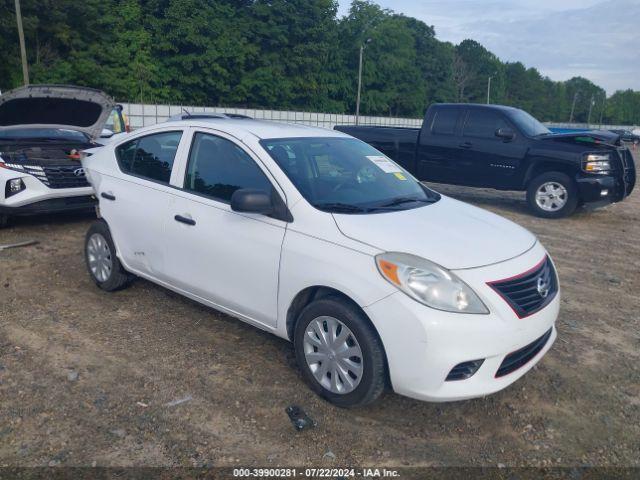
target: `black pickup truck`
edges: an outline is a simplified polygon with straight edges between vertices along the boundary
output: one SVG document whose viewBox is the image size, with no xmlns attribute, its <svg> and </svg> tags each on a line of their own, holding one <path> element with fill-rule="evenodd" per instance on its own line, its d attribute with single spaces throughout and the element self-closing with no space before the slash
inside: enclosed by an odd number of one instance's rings
<svg viewBox="0 0 640 480">
<path fill-rule="evenodd" d="M 336 126 L 335 129 L 367 142 L 394 160 L 420 180 L 451 184 L 527 192 L 527 202 L 536 215 L 547 218 L 558 218 L 568 216 L 580 205 L 589 203 L 597 206 L 621 201 L 631 193 L 636 181 L 636 169 L 631 152 L 623 144 L 619 135 L 601 130 L 566 134 L 554 134 L 528 113 L 516 108 L 494 105 L 460 104 L 434 104 L 427 111 L 421 128 L 368 127 L 364 126 Z"/>
</svg>

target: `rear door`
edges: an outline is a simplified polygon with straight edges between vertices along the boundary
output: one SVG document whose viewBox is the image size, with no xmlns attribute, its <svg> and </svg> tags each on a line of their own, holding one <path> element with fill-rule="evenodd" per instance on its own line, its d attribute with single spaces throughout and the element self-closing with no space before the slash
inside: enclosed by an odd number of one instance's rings
<svg viewBox="0 0 640 480">
<path fill-rule="evenodd" d="M 228 310 L 267 326 L 275 327 L 277 316 L 277 298 L 280 255 L 287 222 L 264 215 L 234 212 L 230 206 L 231 195 L 240 188 L 260 189 L 279 196 L 284 200 L 284 195 L 260 160 L 241 143 L 224 133 L 208 130 L 195 130 L 191 139 L 189 152 L 181 166 L 183 172 L 174 189 L 174 201 L 163 214 L 165 222 L 166 277 L 171 284 Z"/>
<path fill-rule="evenodd" d="M 457 155 L 461 141 L 459 133 L 459 125 L 463 109 L 456 106 L 440 106 L 433 108 L 433 114 L 426 117 L 420 136 L 420 142 L 417 149 L 416 175 L 419 179 L 445 183 L 455 183 L 459 178 L 459 173 L 457 169 Z"/>
<path fill-rule="evenodd" d="M 458 166 L 465 179 L 465 185 L 499 188 L 509 188 L 515 186 L 515 177 L 524 158 L 527 147 L 526 139 L 520 135 L 511 123 L 499 110 L 486 108 L 469 108 L 464 120 L 459 153 Z M 502 128 L 511 130 L 517 135 L 511 140 L 506 140 L 496 135 L 497 130 Z"/>
<path fill-rule="evenodd" d="M 116 157 L 122 174 L 117 177 L 103 175 L 101 179 L 100 190 L 100 204 L 101 214 L 108 223 L 120 255 L 127 267 L 138 273 L 160 278 L 164 265 L 164 242 L 162 231 L 165 218 L 171 202 L 173 188 L 169 185 L 171 177 L 174 173 L 173 164 L 179 150 L 183 145 L 184 130 L 180 129 L 158 132 L 139 137 L 120 145 L 115 148 Z"/>
</svg>

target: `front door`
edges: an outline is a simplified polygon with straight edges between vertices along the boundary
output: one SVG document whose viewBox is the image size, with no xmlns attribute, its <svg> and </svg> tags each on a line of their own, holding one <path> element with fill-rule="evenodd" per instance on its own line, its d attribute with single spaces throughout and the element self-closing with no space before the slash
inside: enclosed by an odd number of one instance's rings
<svg viewBox="0 0 640 480">
<path fill-rule="evenodd" d="M 231 196 L 239 188 L 250 188 L 271 192 L 274 187 L 266 169 L 233 139 L 222 134 L 196 130 L 193 136 L 184 176 L 179 189 L 174 190 L 174 199 L 167 213 L 165 232 L 166 244 L 166 275 L 170 283 L 208 301 L 268 326 L 276 326 L 279 264 L 281 249 L 286 229 L 286 222 L 262 215 L 234 212 L 230 207 Z"/>
</svg>

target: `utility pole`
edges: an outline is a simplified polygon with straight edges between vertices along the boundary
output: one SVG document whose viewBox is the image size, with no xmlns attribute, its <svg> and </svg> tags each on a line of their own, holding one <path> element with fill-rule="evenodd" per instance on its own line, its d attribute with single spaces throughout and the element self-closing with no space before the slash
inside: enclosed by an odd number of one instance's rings
<svg viewBox="0 0 640 480">
<path fill-rule="evenodd" d="M 22 66 L 24 86 L 29 85 L 29 77 L 27 61 L 26 52 L 25 42 L 23 29 L 21 12 L 20 5 L 20 0 L 15 0 L 16 17 L 18 30 Z"/>
<path fill-rule="evenodd" d="M 491 84 L 492 76 L 490 76 L 488 77 L 487 94 L 487 99 L 486 103 L 489 104 L 490 104 L 490 98 Z"/>
<path fill-rule="evenodd" d="M 573 98 L 572 106 L 570 116 L 569 123 L 572 123 L 574 115 L 576 103 L 579 95 L 579 91 L 576 91 Z"/>
<path fill-rule="evenodd" d="M 590 121 L 593 107 L 594 103 L 594 95 L 592 94 L 589 107 L 588 120 L 587 125 L 590 126 Z"/>
<path fill-rule="evenodd" d="M 371 42 L 370 38 L 361 44 L 359 52 L 359 60 L 358 83 L 357 93 L 356 110 L 356 117 L 355 122 L 357 126 L 359 123 L 360 108 L 361 96 L 362 80 L 363 60 L 363 56 L 365 45 Z"/>
</svg>

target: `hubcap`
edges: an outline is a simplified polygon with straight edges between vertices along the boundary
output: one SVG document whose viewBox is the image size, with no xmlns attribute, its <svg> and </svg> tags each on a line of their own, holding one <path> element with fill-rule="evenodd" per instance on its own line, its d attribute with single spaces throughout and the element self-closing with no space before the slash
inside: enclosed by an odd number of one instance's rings
<svg viewBox="0 0 640 480">
<path fill-rule="evenodd" d="M 562 209 L 566 204 L 568 197 L 568 193 L 565 187 L 561 184 L 557 182 L 548 182 L 541 185 L 537 191 L 535 196 L 536 204 L 543 210 L 553 212 Z"/>
<path fill-rule="evenodd" d="M 322 316 L 311 321 L 306 329 L 303 343 L 305 358 L 308 366 L 315 378 L 325 389 L 337 394 L 347 394 L 356 389 L 362 379 L 363 369 L 363 358 L 362 351 L 352 331 L 343 323 L 334 317 Z"/>
<path fill-rule="evenodd" d="M 95 233 L 90 238 L 87 245 L 87 256 L 90 270 L 93 276 L 100 282 L 104 282 L 108 280 L 112 272 L 113 264 L 110 248 L 105 238 L 100 233 Z"/>
</svg>

